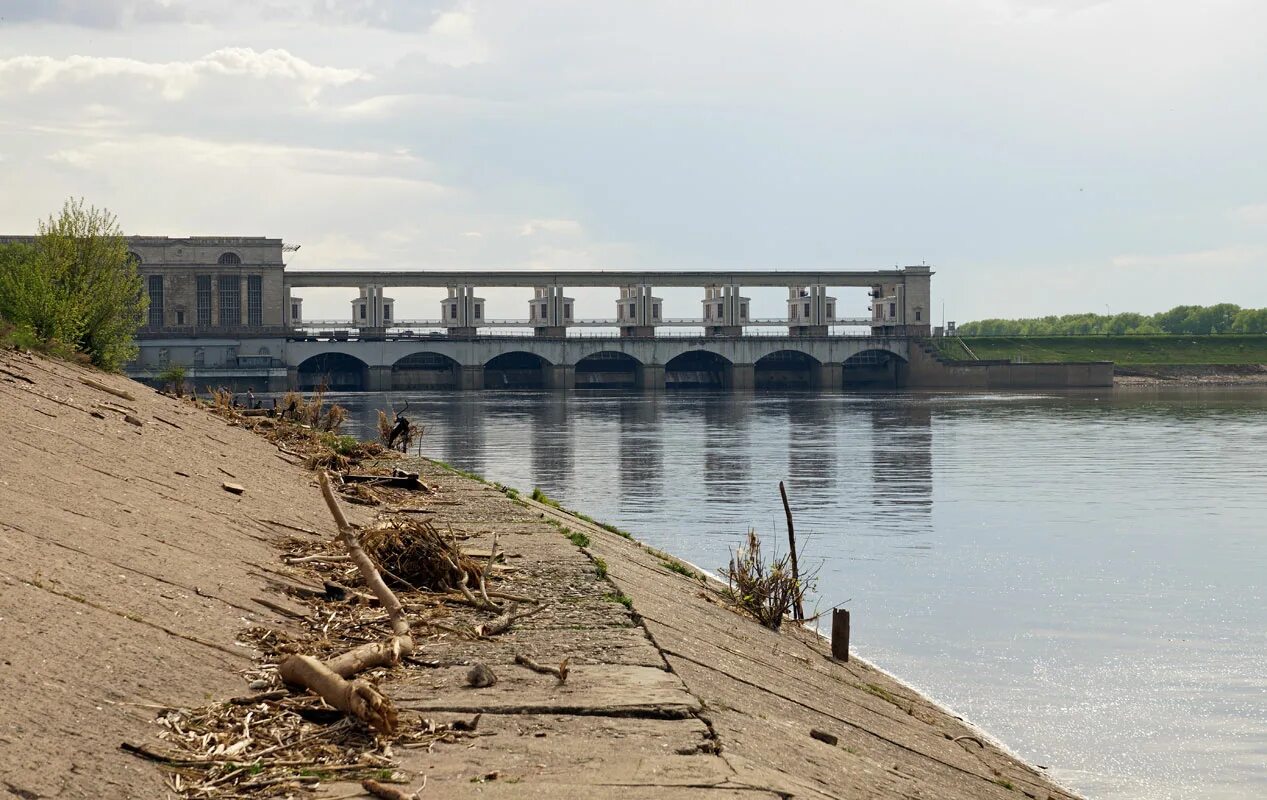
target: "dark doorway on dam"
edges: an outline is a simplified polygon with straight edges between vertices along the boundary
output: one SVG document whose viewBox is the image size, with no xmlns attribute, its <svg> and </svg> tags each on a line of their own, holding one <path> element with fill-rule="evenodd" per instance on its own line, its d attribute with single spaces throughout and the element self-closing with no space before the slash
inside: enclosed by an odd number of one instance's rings
<svg viewBox="0 0 1267 800">
<path fill-rule="evenodd" d="M 500 355 L 487 362 L 484 368 L 484 389 L 539 389 L 545 387 L 545 371 L 549 365 L 547 361 L 539 356 L 525 352 L 513 352 Z"/>
<path fill-rule="evenodd" d="M 342 353 L 325 353 L 305 359 L 297 368 L 297 390 L 302 391 L 313 391 L 324 388 L 329 391 L 366 391 L 368 383 L 368 366 L 358 358 Z"/>
<path fill-rule="evenodd" d="M 854 355 L 845 361 L 843 369 L 843 383 L 845 389 L 896 389 L 898 385 L 898 368 L 903 360 L 891 352 L 879 350 L 868 350 Z"/>
<path fill-rule="evenodd" d="M 459 387 L 459 374 L 460 366 L 456 360 L 438 353 L 424 352 L 409 355 L 397 361 L 391 368 L 391 389 L 399 390 L 453 389 Z"/>
<path fill-rule="evenodd" d="M 575 389 L 630 389 L 635 388 L 640 361 L 626 354 L 610 351 L 605 351 L 581 358 L 575 365 Z"/>
<path fill-rule="evenodd" d="M 732 363 L 723 357 L 711 352 L 700 350 L 683 353 L 670 360 L 665 366 L 665 380 L 666 388 L 675 389 L 720 389 L 726 387 L 726 378 Z"/>
<path fill-rule="evenodd" d="M 754 377 L 755 387 L 759 389 L 805 389 L 814 388 L 817 384 L 819 361 L 805 353 L 789 350 L 782 350 L 768 355 L 758 360 L 754 366 Z"/>
</svg>

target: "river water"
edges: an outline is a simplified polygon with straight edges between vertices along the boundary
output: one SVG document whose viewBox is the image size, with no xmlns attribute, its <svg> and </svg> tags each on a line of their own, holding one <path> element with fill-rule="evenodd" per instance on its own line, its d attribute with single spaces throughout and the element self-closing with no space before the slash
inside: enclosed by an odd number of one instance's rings
<svg viewBox="0 0 1267 800">
<path fill-rule="evenodd" d="M 350 433 L 374 436 L 376 410 L 390 400 L 427 426 L 422 452 L 526 491 L 537 485 L 553 498 L 705 568 L 718 569 L 751 525 L 772 544 L 787 542 L 777 483 L 786 480 L 806 565 L 819 568 L 815 599 L 821 609 L 848 600 L 854 650 L 988 731 L 1074 789 L 1096 798 L 1223 799 L 1267 797 L 1267 414 L 1267 390 L 1114 390 L 1061 394 L 570 394 L 490 392 L 337 396 L 351 410 Z"/>
</svg>

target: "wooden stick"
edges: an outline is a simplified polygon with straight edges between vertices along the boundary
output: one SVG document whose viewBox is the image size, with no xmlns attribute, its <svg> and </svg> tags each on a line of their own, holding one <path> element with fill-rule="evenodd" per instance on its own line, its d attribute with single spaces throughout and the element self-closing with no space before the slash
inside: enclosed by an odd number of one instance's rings
<svg viewBox="0 0 1267 800">
<path fill-rule="evenodd" d="M 369 778 L 362 780 L 362 788 L 369 794 L 382 800 L 418 800 L 420 794 L 413 792 L 408 792 Z"/>
<path fill-rule="evenodd" d="M 410 655 L 414 649 L 410 631 L 410 626 L 399 600 L 383 580 L 373 562 L 362 548 L 358 536 L 347 521 L 332 490 L 327 473 L 323 470 L 318 477 L 323 495 L 335 521 L 346 548 L 366 584 L 388 614 L 393 633 L 407 641 L 403 643 L 402 655 Z"/>
<path fill-rule="evenodd" d="M 394 733 L 398 724 L 397 713 L 390 700 L 371 685 L 361 680 L 347 680 L 313 657 L 304 655 L 291 655 L 278 666 L 279 674 L 287 683 L 304 686 L 317 694 L 330 705 L 361 721 L 374 731 L 387 734 Z"/>
<path fill-rule="evenodd" d="M 489 637 L 503 633 L 510 629 L 514 622 L 540 612 L 545 609 L 547 605 L 539 605 L 525 611 L 517 611 L 514 606 L 504 614 L 487 623 L 483 623 L 475 627 L 475 633 L 481 637 Z"/>
<path fill-rule="evenodd" d="M 389 699 L 368 683 L 347 678 L 366 668 L 393 665 L 412 654 L 414 646 L 409 622 L 397 597 L 386 585 L 377 569 L 362 547 L 356 532 L 348 522 L 333 492 L 327 472 L 321 471 L 318 476 L 323 496 L 338 528 L 340 536 L 362 578 L 387 613 L 394 636 L 387 642 L 359 647 L 334 659 L 327 665 L 310 656 L 291 655 L 278 666 L 280 676 L 289 683 L 303 686 L 315 692 L 331 705 L 360 720 L 373 730 L 389 734 L 395 731 L 397 724 L 397 713 Z"/>
<path fill-rule="evenodd" d="M 797 552 L 792 513 L 783 481 L 779 481 L 779 488 L 786 516 L 790 549 L 790 555 L 793 578 L 796 587 L 795 620 L 804 620 L 803 593 L 799 579 Z"/>
<path fill-rule="evenodd" d="M 551 674 L 557 677 L 560 683 L 565 682 L 568 674 L 569 669 L 568 664 L 570 659 L 566 658 L 556 667 L 539 664 L 523 654 L 515 654 L 515 662 L 535 672 L 543 674 Z"/>
<path fill-rule="evenodd" d="M 90 378 L 80 377 L 80 382 L 92 388 L 102 391 L 129 401 L 135 402 L 136 398 L 131 394 L 125 391 L 113 388 L 99 381 Z"/>
</svg>

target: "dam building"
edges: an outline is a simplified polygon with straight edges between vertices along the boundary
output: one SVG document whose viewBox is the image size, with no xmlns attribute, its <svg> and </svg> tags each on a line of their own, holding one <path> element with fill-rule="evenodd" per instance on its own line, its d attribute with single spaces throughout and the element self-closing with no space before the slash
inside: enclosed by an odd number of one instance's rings
<svg viewBox="0 0 1267 800">
<path fill-rule="evenodd" d="M 512 388 L 597 388 L 680 389 L 976 387 L 1004 388 L 1112 385 L 1112 364 L 1013 364 L 1009 362 L 946 362 L 930 343 L 931 269 L 924 265 L 882 270 L 686 271 L 574 271 L 298 270 L 285 266 L 287 247 L 279 237 L 129 237 L 126 241 L 150 301 L 147 322 L 138 334 L 139 355 L 127 368 L 128 375 L 152 382 L 171 365 L 182 365 L 192 386 L 277 391 L 326 387 L 334 391 Z M 344 320 L 308 320 L 295 290 L 313 287 L 349 288 L 350 312 Z M 489 319 L 480 288 L 524 288 L 527 314 L 520 319 Z M 701 314 L 693 318 L 667 318 L 657 288 L 698 288 Z M 401 308 L 388 292 L 397 287 L 440 287 L 446 294 L 431 314 Z M 612 288 L 614 307 L 602 318 L 583 318 L 567 288 Z M 745 288 L 777 287 L 787 292 L 786 314 L 778 318 L 755 318 Z M 842 309 L 828 287 L 862 287 L 868 292 L 866 308 Z M 0 241 L 28 241 L 33 237 L 0 237 Z"/>
</svg>

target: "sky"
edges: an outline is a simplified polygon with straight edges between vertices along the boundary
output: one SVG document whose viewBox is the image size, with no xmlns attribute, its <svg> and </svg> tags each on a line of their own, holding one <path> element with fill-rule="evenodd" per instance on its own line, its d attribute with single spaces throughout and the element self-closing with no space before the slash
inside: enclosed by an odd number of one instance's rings
<svg viewBox="0 0 1267 800">
<path fill-rule="evenodd" d="M 951 320 L 1129 309 L 1148 313 L 1186 302 L 1267 306 L 1267 9 L 1261 0 L 808 0 L 790 3 L 672 0 L 441 2 L 426 0 L 0 0 L 0 233 L 26 233 L 71 195 L 112 210 L 128 233 L 152 235 L 267 235 L 301 246 L 290 265 L 321 268 L 870 269 L 925 263 L 935 268 L 934 300 Z M 323 289 L 305 294 L 307 317 L 348 314 L 349 291 Z M 526 316 L 524 290 L 489 291 L 489 316 Z M 579 316 L 611 316 L 614 291 L 577 291 Z M 698 312 L 699 298 L 689 292 L 665 304 L 668 315 Z M 756 315 L 778 313 L 784 297 L 769 291 L 753 302 Z M 865 298 L 839 292 L 844 314 L 865 316 Z M 401 317 L 436 316 L 435 297 L 399 297 L 426 306 Z"/>
</svg>

